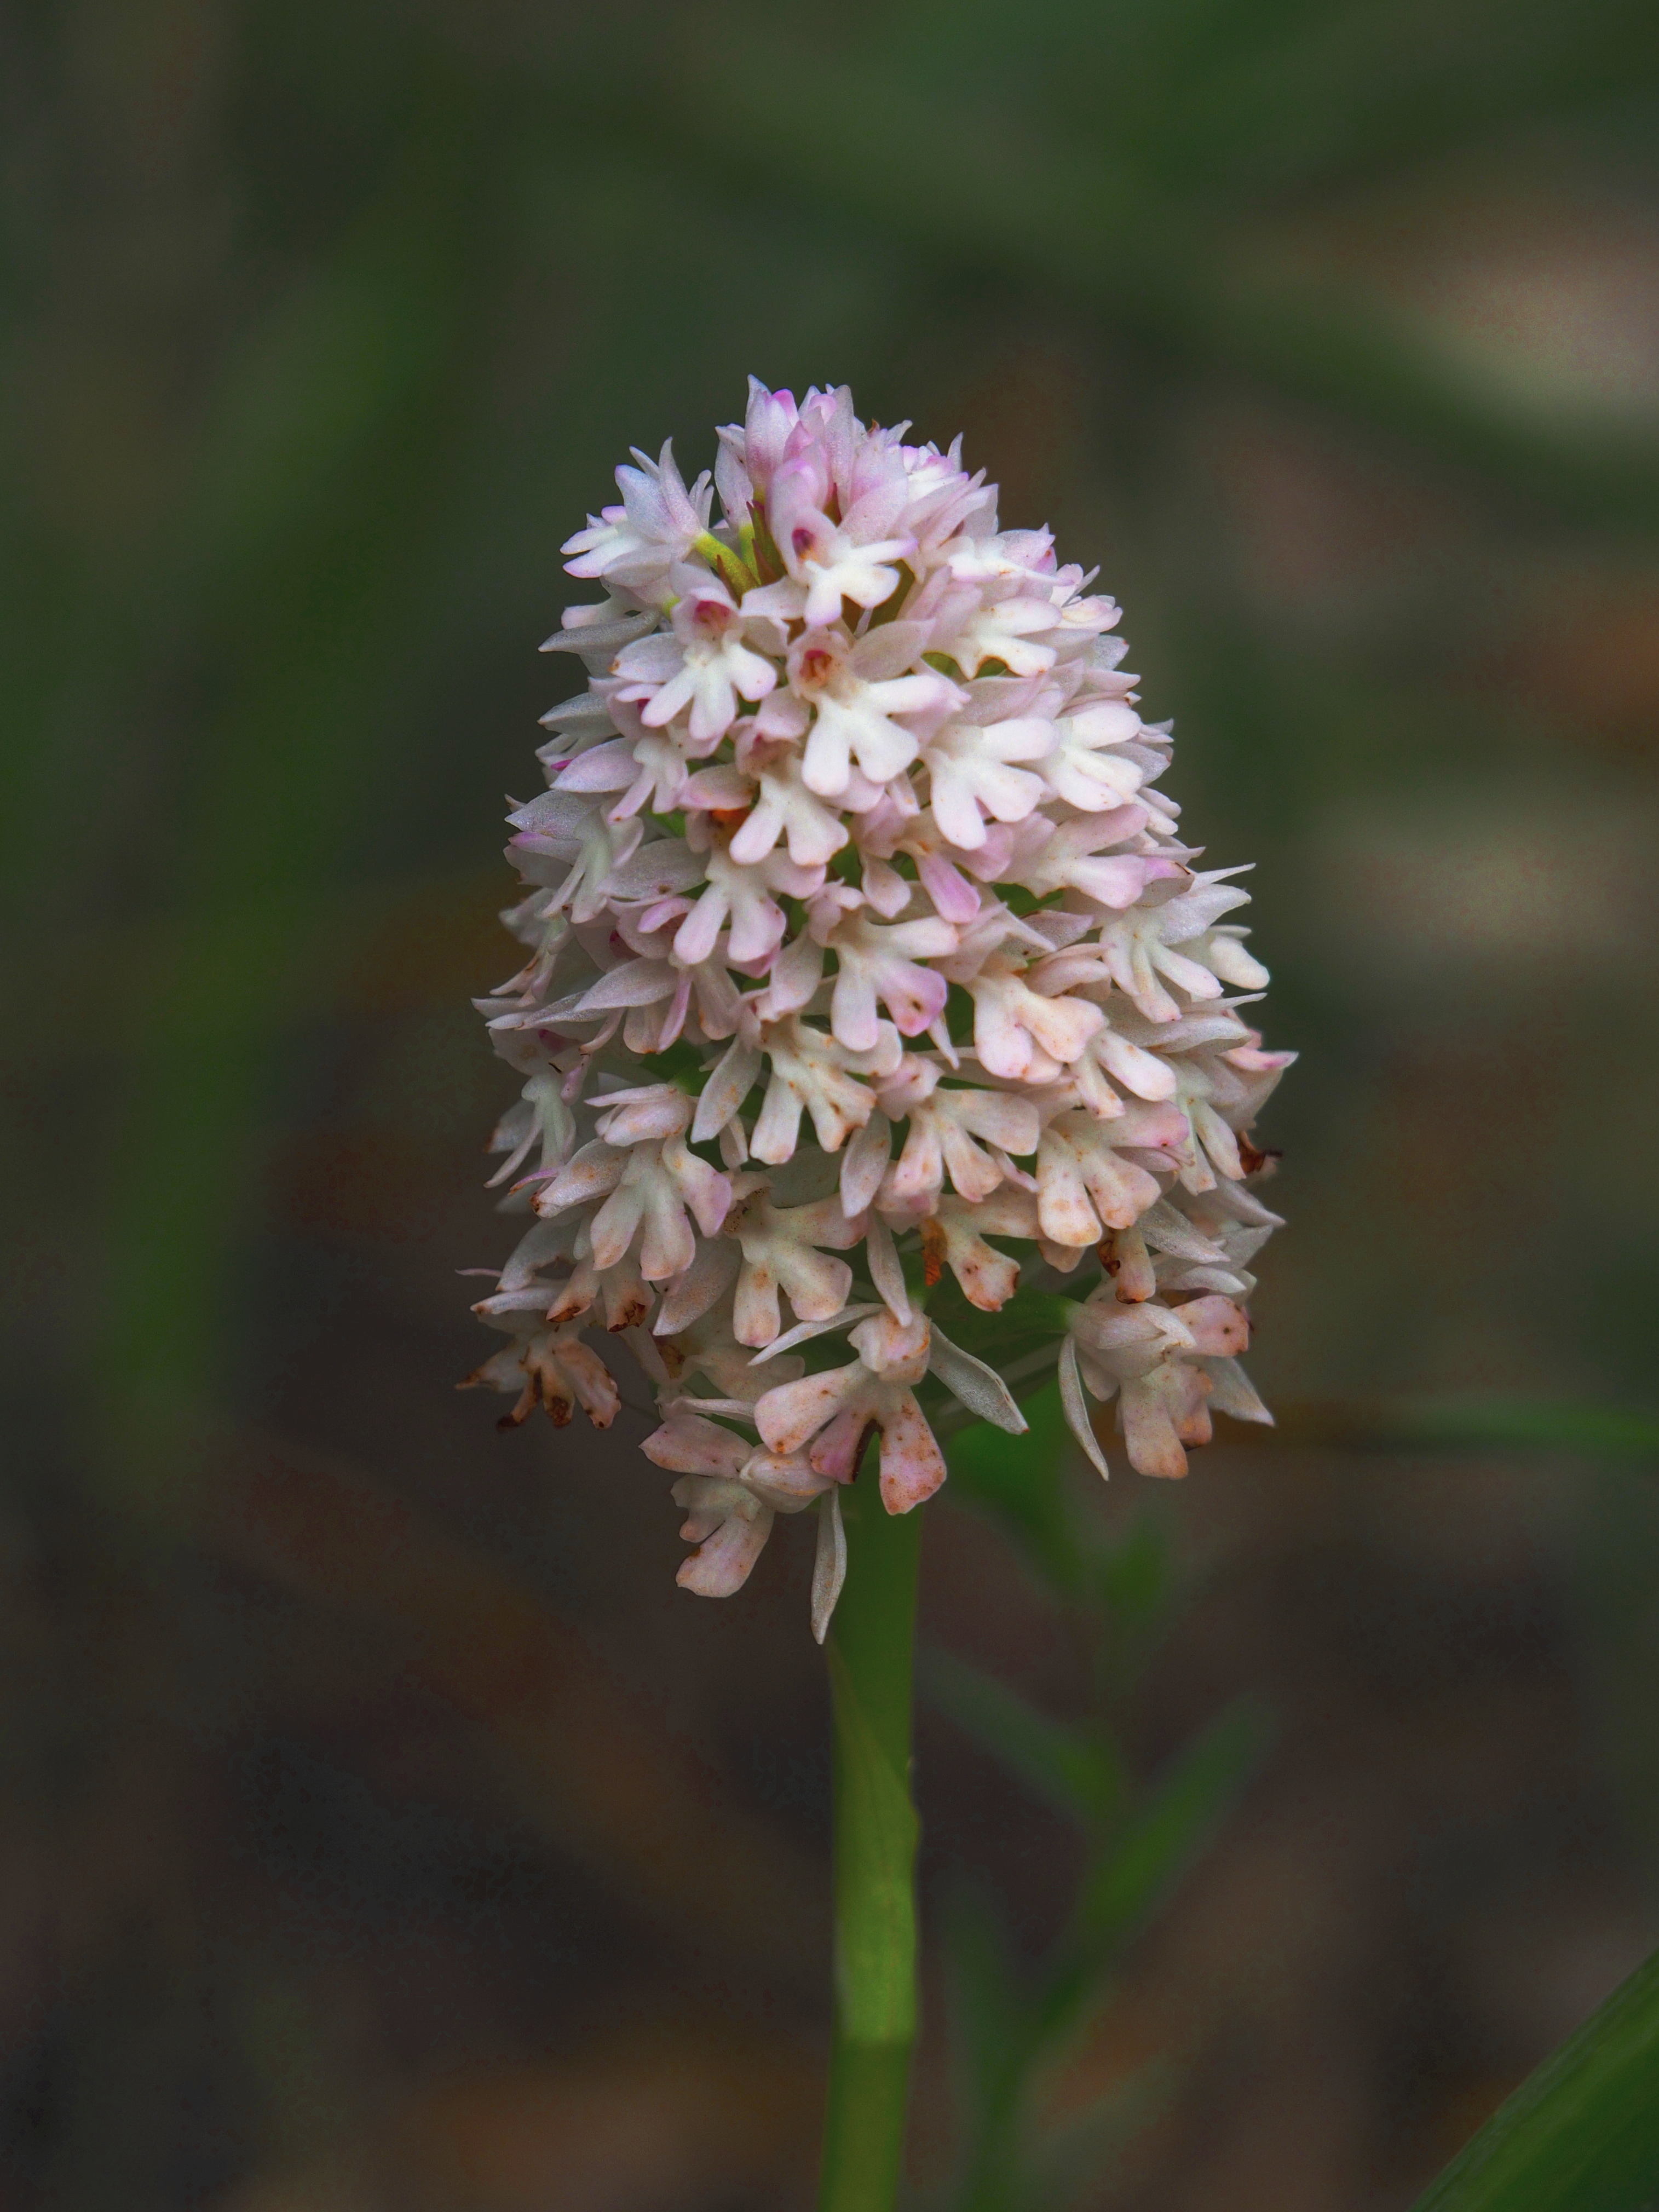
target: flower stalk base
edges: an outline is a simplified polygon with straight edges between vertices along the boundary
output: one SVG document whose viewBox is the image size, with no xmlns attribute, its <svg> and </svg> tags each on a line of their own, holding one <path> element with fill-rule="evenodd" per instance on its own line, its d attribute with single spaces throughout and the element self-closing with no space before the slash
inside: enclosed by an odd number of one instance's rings
<svg viewBox="0 0 1659 2212">
<path fill-rule="evenodd" d="M 836 2007 L 819 2212 L 891 2212 L 902 2169 L 910 2063 L 917 2028 L 915 1872 L 918 1826 L 910 1789 L 915 1621 L 921 1533 L 919 1515 L 885 1512 L 871 1470 L 847 1489 L 843 1504 L 849 1572 L 828 1644 L 834 1723 Z"/>
</svg>

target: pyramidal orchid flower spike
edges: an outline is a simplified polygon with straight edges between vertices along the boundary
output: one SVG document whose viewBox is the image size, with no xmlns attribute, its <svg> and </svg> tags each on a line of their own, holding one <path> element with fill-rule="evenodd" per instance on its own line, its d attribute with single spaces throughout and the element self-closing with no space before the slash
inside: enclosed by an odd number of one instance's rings
<svg viewBox="0 0 1659 2212">
<path fill-rule="evenodd" d="M 817 1517 L 812 1626 L 822 1641 L 846 1573 L 841 1497 L 873 1437 L 885 1511 L 908 1515 L 946 1479 L 937 1427 L 965 1414 L 1023 1430 L 1014 1392 L 1055 1366 L 1067 1421 L 1104 1475 L 1090 1401 L 1114 1404 L 1128 1464 L 1146 1476 L 1180 1476 L 1217 1409 L 1247 1421 L 1270 1419 L 1243 1370 L 1254 1255 L 1278 1223 L 1252 1187 L 1270 1164 L 1246 1133 L 1292 1054 L 1267 1050 L 1244 1013 L 1269 979 L 1244 943 L 1238 870 L 1203 868 L 1164 791 L 1171 732 L 1142 720 L 1113 601 L 1056 556 L 1048 531 L 1000 527 L 994 489 L 949 452 L 858 421 L 846 388 L 794 398 L 752 383 L 745 423 L 721 429 L 715 476 L 684 484 L 670 448 L 617 471 L 621 498 L 566 544 L 568 572 L 605 594 L 568 611 L 544 649 L 575 657 L 588 686 L 544 716 L 546 789 L 509 816 L 525 895 L 504 918 L 527 957 L 483 1008 L 495 1046 L 524 1085 L 494 1139 L 507 1206 L 529 1224 L 479 1316 L 506 1340 L 471 1379 L 513 1394 L 512 1423 L 535 1407 L 608 1425 L 620 1401 L 602 1346 L 617 1335 L 657 1388 L 661 1423 L 643 1443 L 685 1514 L 682 1585 L 718 1597 L 744 1583 L 780 1514 Z"/>
</svg>

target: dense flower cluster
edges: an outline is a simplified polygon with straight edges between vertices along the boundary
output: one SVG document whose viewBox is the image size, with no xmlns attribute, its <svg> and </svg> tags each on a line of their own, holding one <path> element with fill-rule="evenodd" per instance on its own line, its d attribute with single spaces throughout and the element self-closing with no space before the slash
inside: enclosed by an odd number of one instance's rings
<svg viewBox="0 0 1659 2212">
<path fill-rule="evenodd" d="M 857 421 L 847 389 L 793 397 L 752 384 L 745 424 L 721 430 L 715 477 L 685 485 L 669 450 L 617 472 L 622 498 L 567 544 L 568 569 L 607 595 L 568 611 L 546 648 L 579 656 L 590 688 L 544 716 L 547 789 L 509 817 L 526 896 L 505 918 L 529 957 L 483 1008 L 496 1048 L 526 1080 L 495 1139 L 509 1203 L 535 1217 L 479 1314 L 507 1338 L 475 1376 L 567 1422 L 577 1403 L 603 1427 L 619 1399 L 592 1333 L 619 1332 L 659 1391 L 662 1424 L 644 1443 L 687 1515 L 686 1587 L 722 1595 L 744 1582 L 779 1512 L 818 1515 L 814 1626 L 822 1637 L 844 1571 L 837 1492 L 878 1431 L 881 1496 L 896 1513 L 926 1499 L 946 1473 L 926 1405 L 955 1401 L 1016 1431 L 1024 1425 L 1005 1377 L 940 1328 L 939 1312 L 1036 1316 L 1077 1437 L 1105 1473 L 1086 1398 L 1116 1401 L 1129 1462 L 1146 1474 L 1180 1475 L 1216 1407 L 1248 1420 L 1268 1418 L 1241 1369 L 1252 1256 L 1277 1222 L 1247 1185 L 1265 1163 L 1244 1133 L 1291 1054 L 1267 1052 L 1238 1011 L 1268 980 L 1226 916 L 1247 902 L 1231 870 L 1200 870 L 1158 783 L 1170 758 L 1169 727 L 1141 722 L 1112 602 L 1055 556 L 1048 532 L 999 528 L 995 490 L 948 452 Z M 853 1356 L 824 1364 L 833 1332 Z"/>
</svg>

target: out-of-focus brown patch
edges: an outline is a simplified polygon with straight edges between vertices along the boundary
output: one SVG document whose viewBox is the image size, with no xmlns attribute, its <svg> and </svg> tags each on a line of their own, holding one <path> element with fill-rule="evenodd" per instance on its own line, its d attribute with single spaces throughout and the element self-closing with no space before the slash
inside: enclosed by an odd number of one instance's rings
<svg viewBox="0 0 1659 2212">
<path fill-rule="evenodd" d="M 416 2094 L 392 2127 L 386 2156 L 393 2201 L 415 2212 L 635 2212 L 744 2201 L 780 2207 L 805 2203 L 814 2167 L 823 2091 L 821 2058 L 811 2048 L 778 2034 L 745 2034 L 718 2019 L 702 2019 L 678 2029 L 585 2050 L 578 2057 L 470 2073 Z"/>
<path fill-rule="evenodd" d="M 216 2212 L 381 2212 L 381 2198 L 372 2178 L 353 2165 L 338 2168 L 318 2168 L 258 2175 L 224 2201 Z"/>
<path fill-rule="evenodd" d="M 488 1729 L 516 1802 L 568 1850 L 681 1938 L 718 1953 L 733 1973 L 755 1973 L 816 1997 L 826 1952 L 824 1883 L 782 1835 L 733 1805 L 699 1763 L 611 1677 L 594 1650 L 507 1571 L 352 1468 L 259 1436 L 238 1435 L 220 1442 L 202 1539 L 212 1550 L 284 1588 L 400 1638 L 411 1674 Z"/>
<path fill-rule="evenodd" d="M 1357 608 L 1402 589 L 1425 565 L 1447 561 L 1469 520 L 1467 503 L 1444 482 L 1398 464 L 1390 457 L 1333 435 L 1326 425 L 1236 393 L 1212 400 L 1194 419 L 1195 451 L 1223 495 L 1250 592 L 1263 604 L 1304 623 L 1341 624 Z"/>
<path fill-rule="evenodd" d="M 1538 618 L 1523 625 L 1474 671 L 1480 681 L 1504 692 L 1519 692 L 1578 725 L 1586 735 L 1620 752 L 1650 753 L 1659 741 L 1659 574 L 1613 572 L 1565 582 L 1558 575 L 1550 576 Z"/>
<path fill-rule="evenodd" d="M 1449 2162 L 1492 2117 L 1520 2084 L 1516 2078 L 1485 2076 L 1459 2085 L 1446 2100 L 1438 2114 L 1432 2136 L 1443 2160 Z"/>
<path fill-rule="evenodd" d="M 404 885 L 371 908 L 366 902 L 350 918 L 355 923 L 347 958 L 338 977 L 338 997 L 351 1012 L 385 1013 L 436 1005 L 448 1006 L 487 990 L 524 957 L 501 927 L 498 914 L 515 896 L 516 876 L 503 864 L 488 872 Z"/>
<path fill-rule="evenodd" d="M 260 2177 L 236 2191 L 222 2212 L 688 2212 L 694 2207 L 764 2203 L 769 2212 L 793 2212 L 810 2203 L 823 2101 L 823 2055 L 797 2037 L 735 2030 L 728 2021 L 711 2016 L 664 2021 L 656 2027 L 590 2044 L 579 2053 L 472 2066 L 458 2075 L 418 2081 L 373 2136 L 353 2144 L 349 2159 Z"/>
<path fill-rule="evenodd" d="M 1097 383 L 1070 349 L 1056 337 L 1027 338 L 1000 352 L 981 374 L 948 395 L 949 422 L 940 421 L 946 436 L 960 428 L 969 452 L 995 453 L 1003 514 L 1028 514 L 1054 519 L 1068 496 L 1074 496 L 1079 453 L 1089 445 L 1088 417 L 1097 399 Z"/>
<path fill-rule="evenodd" d="M 428 1233 L 447 1194 L 434 1188 L 432 1143 L 396 1126 L 375 1128 L 319 1121 L 298 1133 L 277 1148 L 268 1173 L 268 1202 L 276 1215 L 289 1230 L 372 1238 L 400 1244 Z"/>
</svg>

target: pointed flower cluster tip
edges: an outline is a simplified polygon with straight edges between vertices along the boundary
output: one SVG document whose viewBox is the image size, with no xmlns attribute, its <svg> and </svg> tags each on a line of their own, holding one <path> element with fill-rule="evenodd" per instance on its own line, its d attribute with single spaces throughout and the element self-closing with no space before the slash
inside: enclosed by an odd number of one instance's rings
<svg viewBox="0 0 1659 2212">
<path fill-rule="evenodd" d="M 1179 1476 L 1217 1408 L 1249 1421 L 1270 1418 L 1242 1370 L 1253 1256 L 1279 1222 L 1251 1187 L 1269 1163 L 1245 1133 L 1292 1054 L 1267 1051 L 1242 1012 L 1268 981 L 1236 922 L 1238 870 L 1203 870 L 1158 782 L 1170 763 L 1170 727 L 1142 722 L 1113 603 L 1055 555 L 1048 532 L 1000 527 L 994 489 L 948 451 L 857 420 L 846 388 L 793 397 L 752 383 L 745 422 L 722 429 L 715 472 L 686 486 L 668 448 L 617 471 L 622 497 L 567 543 L 568 569 L 606 595 L 569 610 L 544 649 L 575 655 L 589 684 L 544 717 L 546 789 L 509 815 L 525 896 L 503 918 L 528 957 L 481 1010 L 524 1090 L 494 1136 L 507 1207 L 532 1218 L 479 1315 L 507 1340 L 471 1379 L 513 1394 L 512 1424 L 534 1408 L 608 1425 L 620 1397 L 598 1342 L 618 1334 L 657 1389 L 661 1424 L 643 1443 L 686 1513 L 684 1586 L 721 1596 L 744 1582 L 779 1513 L 817 1516 L 814 1632 L 823 1636 L 846 1567 L 838 1497 L 872 1437 L 886 1509 L 908 1512 L 945 1479 L 935 1426 L 966 1413 L 1023 1430 L 1013 1390 L 1054 1366 L 1070 1426 L 1103 1475 L 1090 1401 L 1115 1401 L 1129 1463 L 1146 1475 Z"/>
</svg>

